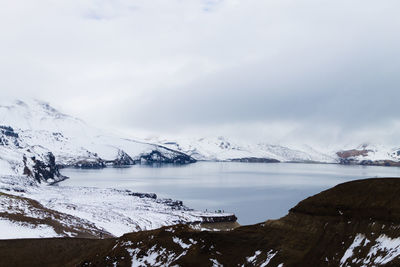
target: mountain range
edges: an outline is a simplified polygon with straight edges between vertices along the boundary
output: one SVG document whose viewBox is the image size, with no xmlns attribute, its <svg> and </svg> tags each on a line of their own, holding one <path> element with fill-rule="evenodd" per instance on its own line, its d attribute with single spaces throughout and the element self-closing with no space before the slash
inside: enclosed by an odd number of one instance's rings
<svg viewBox="0 0 400 267">
<path fill-rule="evenodd" d="M 10 175 L 17 174 L 25 174 L 35 176 L 40 180 L 52 182 L 62 179 L 56 169 L 60 167 L 98 168 L 109 166 L 121 166 L 125 165 L 162 163 L 183 164 L 192 163 L 199 160 L 214 161 L 265 162 L 293 162 L 355 164 L 372 165 L 399 165 L 400 149 L 376 144 L 348 145 L 339 150 L 316 149 L 308 145 L 299 144 L 295 146 L 272 144 L 268 142 L 241 141 L 222 136 L 216 137 L 183 138 L 174 140 L 158 138 L 147 139 L 144 141 L 127 138 L 89 125 L 80 119 L 64 114 L 45 102 L 31 99 L 7 102 L 0 104 L 0 174 Z"/>
</svg>

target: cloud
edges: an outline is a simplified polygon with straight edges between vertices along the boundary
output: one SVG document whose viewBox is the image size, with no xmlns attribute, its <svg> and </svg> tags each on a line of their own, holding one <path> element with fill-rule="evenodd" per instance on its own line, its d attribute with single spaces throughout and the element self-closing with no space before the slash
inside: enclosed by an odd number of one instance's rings
<svg viewBox="0 0 400 267">
<path fill-rule="evenodd" d="M 400 62 L 400 37 L 397 33 L 400 23 L 397 11 L 400 7 L 399 1 L 391 0 L 378 2 L 370 0 L 345 1 L 309 0 L 296 1 L 284 0 L 279 1 L 199 0 L 188 1 L 140 0 L 55 1 L 43 0 L 35 1 L 17 0 L 9 3 L 0 10 L 0 75 L 1 96 L 32 96 L 46 100 L 63 110 L 97 124 L 103 124 L 117 128 L 138 128 L 158 132 L 172 132 L 194 129 L 222 128 L 231 131 L 234 125 L 252 125 L 256 131 L 265 132 L 262 125 L 274 125 L 278 122 L 293 135 L 306 136 L 317 134 L 323 139 L 327 128 L 341 138 L 361 131 L 373 137 L 380 136 L 375 130 L 384 127 L 394 135 L 398 133 L 396 129 L 400 79 L 398 73 Z M 284 127 L 295 122 L 296 127 Z M 281 135 L 283 131 L 273 130 Z"/>
</svg>

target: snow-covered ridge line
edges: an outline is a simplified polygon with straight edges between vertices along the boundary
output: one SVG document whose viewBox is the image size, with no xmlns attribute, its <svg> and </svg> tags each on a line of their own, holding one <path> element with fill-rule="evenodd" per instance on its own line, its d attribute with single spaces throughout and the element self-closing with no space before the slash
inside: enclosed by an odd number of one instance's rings
<svg viewBox="0 0 400 267">
<path fill-rule="evenodd" d="M 151 142 L 182 152 L 198 160 L 213 161 L 257 162 L 266 163 L 284 162 L 323 163 L 352 164 L 394 166 L 400 165 L 400 148 L 396 148 L 380 145 L 368 144 L 344 146 L 342 150 L 316 149 L 308 145 L 301 145 L 291 146 L 277 145 L 261 142 L 235 140 L 228 137 L 222 136 L 218 137 L 185 138 L 173 140 L 163 139 L 150 139 Z"/>
</svg>

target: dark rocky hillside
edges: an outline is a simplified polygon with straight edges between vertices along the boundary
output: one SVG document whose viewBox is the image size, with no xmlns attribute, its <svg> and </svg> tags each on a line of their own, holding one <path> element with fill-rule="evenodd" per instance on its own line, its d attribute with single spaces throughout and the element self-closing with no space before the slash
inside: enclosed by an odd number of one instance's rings
<svg viewBox="0 0 400 267">
<path fill-rule="evenodd" d="M 360 180 L 342 184 L 302 201 L 289 211 L 288 215 L 278 220 L 272 220 L 255 225 L 241 227 L 225 232 L 214 232 L 198 231 L 189 226 L 180 225 L 149 231 L 127 234 L 119 238 L 99 240 L 81 239 L 16 240 L 0 241 L 0 257 L 2 266 L 215 266 L 387 266 L 400 266 L 400 178 L 372 179 Z"/>
</svg>

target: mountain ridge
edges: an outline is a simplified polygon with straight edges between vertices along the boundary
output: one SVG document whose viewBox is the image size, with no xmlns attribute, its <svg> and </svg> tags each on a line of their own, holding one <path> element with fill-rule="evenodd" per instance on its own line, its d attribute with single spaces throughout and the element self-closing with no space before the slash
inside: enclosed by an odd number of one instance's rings
<svg viewBox="0 0 400 267">
<path fill-rule="evenodd" d="M 150 138 L 149 141 L 184 153 L 198 160 L 211 161 L 227 161 L 260 162 L 277 162 L 300 163 L 320 163 L 343 164 L 377 165 L 380 166 L 397 166 L 400 161 L 400 149 L 397 147 L 386 146 L 377 144 L 345 145 L 341 149 L 327 150 L 318 150 L 306 144 L 291 145 L 291 146 L 271 144 L 266 142 L 254 141 L 247 141 L 239 140 L 223 136 L 218 137 L 180 138 L 173 139 L 157 138 Z"/>
<path fill-rule="evenodd" d="M 60 112 L 48 103 L 39 100 L 27 99 L 0 104 L 0 148 L 1 152 L 0 161 L 0 173 L 7 174 L 23 174 L 35 172 L 33 166 L 39 161 L 45 165 L 50 155 L 55 157 L 55 163 L 58 167 L 101 168 L 111 165 L 116 166 L 146 163 L 162 163 L 185 164 L 192 163 L 197 160 L 216 161 L 259 162 L 269 163 L 274 162 L 330 163 L 337 164 L 353 164 L 387 166 L 400 166 L 400 148 L 373 144 L 349 145 L 337 150 L 319 150 L 307 145 L 300 145 L 290 146 L 271 144 L 267 142 L 243 141 L 223 136 L 215 137 L 161 139 L 157 138 L 151 138 L 141 141 L 125 138 L 90 126 L 82 120 Z M 26 163 L 21 161 L 26 157 Z M 24 171 L 27 167 L 31 171 Z"/>
</svg>

